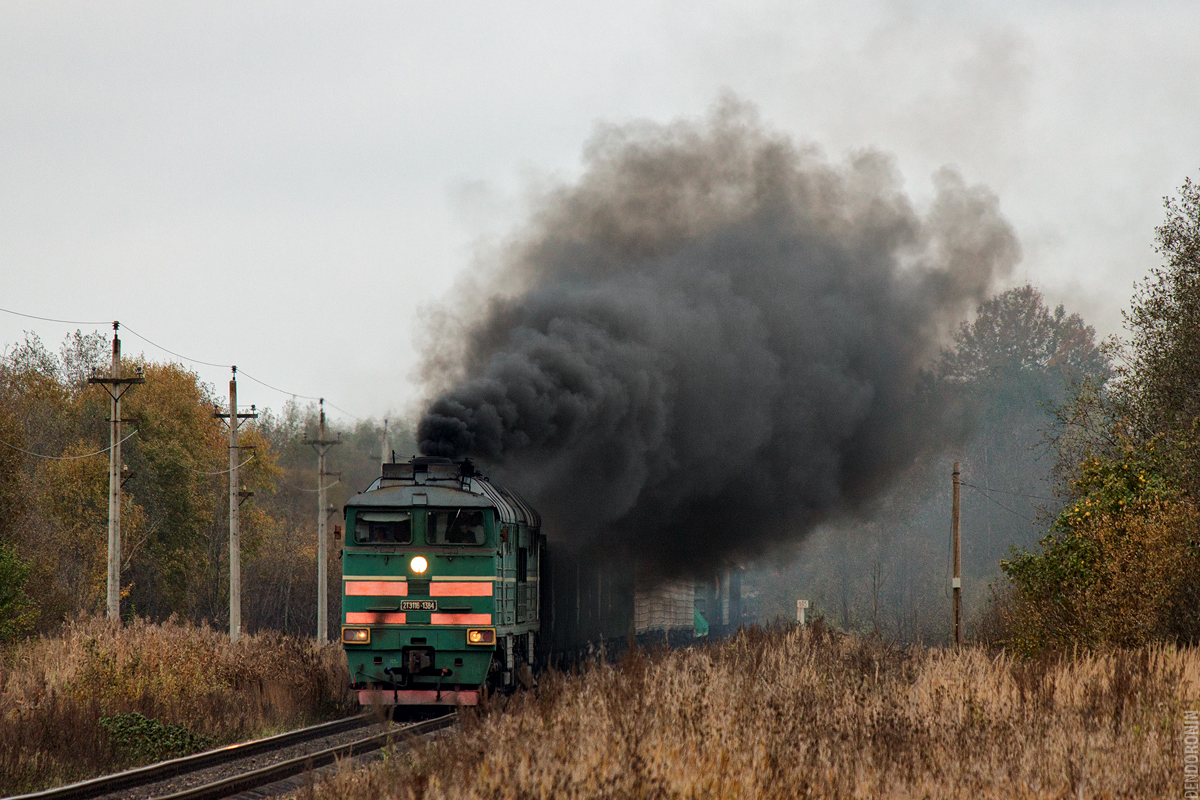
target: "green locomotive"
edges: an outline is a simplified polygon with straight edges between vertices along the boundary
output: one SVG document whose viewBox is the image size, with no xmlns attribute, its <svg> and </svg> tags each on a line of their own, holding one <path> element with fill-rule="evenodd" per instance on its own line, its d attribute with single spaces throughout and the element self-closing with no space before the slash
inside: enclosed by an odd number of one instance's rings
<svg viewBox="0 0 1200 800">
<path fill-rule="evenodd" d="M 541 623 L 540 576 L 545 551 L 539 515 L 518 497 L 476 473 L 470 461 L 456 463 L 444 458 L 418 457 L 406 463 L 384 464 L 381 477 L 345 506 L 346 537 L 343 552 L 343 624 L 341 638 L 360 703 L 391 705 L 474 705 L 484 685 L 511 685 L 522 670 L 533 667 Z"/>
</svg>

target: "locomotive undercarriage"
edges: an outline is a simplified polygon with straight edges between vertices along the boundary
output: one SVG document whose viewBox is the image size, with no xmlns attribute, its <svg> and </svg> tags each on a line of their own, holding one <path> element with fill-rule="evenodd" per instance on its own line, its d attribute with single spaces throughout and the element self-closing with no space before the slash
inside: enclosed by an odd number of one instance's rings
<svg viewBox="0 0 1200 800">
<path fill-rule="evenodd" d="M 360 703 L 364 705 L 476 705 L 479 701 L 481 688 L 493 693 L 507 693 L 519 686 L 530 688 L 537 684 L 534 675 L 536 637 L 534 633 L 504 636 L 496 650 L 492 650 L 483 686 L 455 681 L 456 671 L 453 667 L 437 667 L 439 652 L 429 646 L 413 646 L 401 648 L 398 659 L 391 653 L 381 654 L 373 653 L 374 669 L 359 668 L 352 687 L 358 694 Z M 454 656 L 455 667 L 462 667 L 463 659 L 459 653 L 452 651 L 439 654 L 447 657 Z M 385 661 L 400 664 L 383 666 Z"/>
</svg>

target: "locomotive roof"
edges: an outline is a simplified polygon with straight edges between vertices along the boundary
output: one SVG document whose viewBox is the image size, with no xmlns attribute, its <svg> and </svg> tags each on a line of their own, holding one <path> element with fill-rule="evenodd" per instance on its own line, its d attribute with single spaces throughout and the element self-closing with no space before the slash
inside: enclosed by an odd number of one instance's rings
<svg viewBox="0 0 1200 800">
<path fill-rule="evenodd" d="M 494 508 L 501 523 L 517 523 L 540 528 L 540 515 L 517 494 L 490 481 L 484 476 L 477 474 L 469 461 L 455 463 L 446 458 L 419 457 L 405 463 L 383 465 L 383 474 L 364 492 L 350 499 L 345 507 L 364 508 L 425 506 L 436 507 L 475 507 Z"/>
</svg>

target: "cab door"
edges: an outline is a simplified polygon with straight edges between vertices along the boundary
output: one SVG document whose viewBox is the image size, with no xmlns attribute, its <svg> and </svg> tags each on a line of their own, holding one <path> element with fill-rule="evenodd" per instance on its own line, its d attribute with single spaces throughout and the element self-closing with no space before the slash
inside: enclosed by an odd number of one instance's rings
<svg viewBox="0 0 1200 800">
<path fill-rule="evenodd" d="M 534 550 L 534 535 L 528 526 L 520 526 L 517 544 L 515 571 L 517 598 L 517 623 L 526 623 L 536 619 L 537 597 L 537 582 L 530 577 L 536 578 L 536 556 Z"/>
</svg>

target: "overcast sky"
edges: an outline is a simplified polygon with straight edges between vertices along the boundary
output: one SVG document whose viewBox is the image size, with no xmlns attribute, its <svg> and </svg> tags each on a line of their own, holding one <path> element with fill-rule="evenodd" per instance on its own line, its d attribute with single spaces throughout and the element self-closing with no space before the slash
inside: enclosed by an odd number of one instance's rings
<svg viewBox="0 0 1200 800">
<path fill-rule="evenodd" d="M 1152 245 L 1163 197 L 1200 172 L 1200 3 L 871 2 L 347 3 L 0 2 L 0 308 L 73 320 L 120 320 L 149 339 L 194 359 L 233 364 L 289 392 L 323 396 L 352 414 L 378 417 L 413 405 L 421 309 L 443 300 L 486 247 L 520 223 L 532 192 L 579 174 L 583 147 L 598 124 L 703 116 L 725 90 L 755 104 L 767 125 L 819 146 L 835 161 L 866 146 L 893 153 L 914 198 L 929 197 L 931 173 L 946 163 L 997 192 L 1022 241 L 1024 259 L 1012 281 L 1031 281 L 1107 333 L 1117 332 L 1134 283 L 1157 261 Z M 54 347 L 74 327 L 0 314 L 0 341 L 11 345 L 32 329 Z M 244 380 L 239 399 L 278 408 L 287 396 Z M 223 393 L 229 370 L 189 364 Z M 124 350 L 170 358 L 128 335 Z"/>
</svg>

